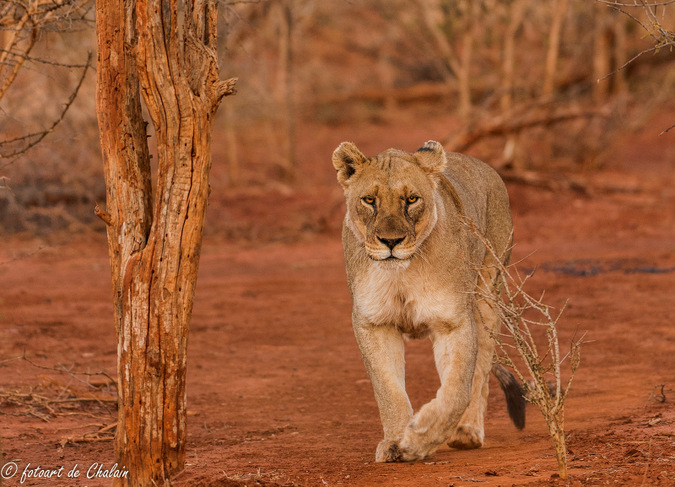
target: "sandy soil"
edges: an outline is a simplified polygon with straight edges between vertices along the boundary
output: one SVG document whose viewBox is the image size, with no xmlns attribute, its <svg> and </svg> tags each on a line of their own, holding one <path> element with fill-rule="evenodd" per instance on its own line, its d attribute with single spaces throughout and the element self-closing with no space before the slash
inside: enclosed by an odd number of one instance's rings
<svg viewBox="0 0 675 487">
<path fill-rule="evenodd" d="M 612 163 L 605 171 L 582 175 L 591 192 L 553 191 L 509 183 L 516 230 L 515 259 L 523 269 L 537 267 L 532 290 L 545 289 L 549 304 L 569 303 L 560 326 L 562 344 L 587 331 L 581 363 L 566 406 L 571 479 L 556 479 L 555 461 L 540 412 L 529 405 L 527 427 L 521 433 L 509 422 L 502 394 L 493 381 L 488 411 L 485 448 L 460 452 L 445 447 L 425 463 L 375 465 L 373 453 L 381 432 L 375 401 L 351 331 L 350 308 L 339 239 L 341 196 L 330 167 L 317 169 L 317 186 L 303 191 L 235 193 L 213 201 L 209 221 L 229 220 L 229 230 L 206 235 L 190 337 L 188 386 L 189 418 L 188 461 L 178 485 L 498 486 L 590 485 L 675 486 L 675 329 L 673 323 L 675 276 L 675 147 L 648 129 L 615 146 Z M 3 474 L 9 477 L 14 466 L 19 470 L 1 485 L 80 486 L 110 485 L 108 478 L 85 478 L 114 464 L 109 428 L 115 422 L 114 391 L 108 376 L 114 377 L 116 354 L 105 235 L 91 234 L 40 240 L 25 238 L 4 239 L 0 249 L 0 448 L 4 451 Z M 428 340 L 407 344 L 408 389 L 416 409 L 433 396 L 438 385 Z M 337 134 L 316 136 L 325 143 L 312 157 L 329 166 L 329 151 L 340 141 Z M 38 468 L 58 470 L 52 478 L 20 478 Z M 426 139 L 412 130 L 410 148 Z"/>
</svg>

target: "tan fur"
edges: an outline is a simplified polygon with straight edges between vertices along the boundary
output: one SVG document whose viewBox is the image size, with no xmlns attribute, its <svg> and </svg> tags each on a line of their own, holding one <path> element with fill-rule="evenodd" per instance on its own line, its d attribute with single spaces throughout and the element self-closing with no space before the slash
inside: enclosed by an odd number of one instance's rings
<svg viewBox="0 0 675 487">
<path fill-rule="evenodd" d="M 490 257 L 474 234 L 460 221 L 460 217 L 470 217 L 500 253 L 508 254 L 512 226 L 507 193 L 499 176 L 487 165 L 468 156 L 445 152 L 439 142 L 429 141 L 418 151 L 412 154 L 392 148 L 372 158 L 365 157 L 353 143 L 343 143 L 333 153 L 333 163 L 345 193 L 347 208 L 343 229 L 343 241 L 348 282 L 353 299 L 353 328 L 376 397 L 385 436 L 376 448 L 376 462 L 426 459 L 445 441 L 458 448 L 474 448 L 483 445 L 483 424 L 494 345 L 490 335 L 499 325 L 488 305 L 476 302 L 474 290 L 481 281 L 479 271 L 490 283 L 494 278 L 488 268 Z M 405 390 L 404 337 L 419 338 L 428 336 L 432 340 L 435 359 L 441 382 L 437 395 L 414 414 Z"/>
</svg>

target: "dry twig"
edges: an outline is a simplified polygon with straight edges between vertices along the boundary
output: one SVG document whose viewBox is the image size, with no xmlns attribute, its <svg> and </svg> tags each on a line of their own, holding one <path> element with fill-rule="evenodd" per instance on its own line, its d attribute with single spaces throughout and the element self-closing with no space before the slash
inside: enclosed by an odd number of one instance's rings
<svg viewBox="0 0 675 487">
<path fill-rule="evenodd" d="M 481 241 L 493 258 L 497 279 L 495 283 L 485 281 L 480 284 L 477 297 L 488 303 L 495 312 L 507 333 L 493 336 L 498 346 L 498 361 L 511 368 L 524 386 L 527 400 L 536 405 L 545 418 L 555 451 L 560 478 L 567 479 L 567 454 L 564 429 L 564 403 L 569 391 L 573 377 L 580 363 L 580 348 L 585 335 L 578 339 L 573 339 L 568 353 L 562 356 L 559 345 L 557 325 L 564 309 L 557 311 L 543 302 L 543 295 L 539 298 L 533 297 L 523 289 L 531 274 L 522 278 L 517 272 L 513 273 L 503 264 L 503 256 L 498 255 L 492 245 L 479 230 L 471 219 L 464 218 L 463 222 Z M 531 330 L 539 327 L 544 328 L 547 344 L 542 353 Z M 569 359 L 570 376 L 565 384 L 562 379 L 561 365 Z M 521 371 L 513 360 L 514 354 L 520 357 L 525 371 Z M 552 376 L 552 381 L 547 380 Z"/>
<path fill-rule="evenodd" d="M 108 425 L 99 425 L 99 430 L 92 432 L 88 432 L 81 435 L 74 435 L 63 437 L 60 441 L 61 448 L 69 444 L 84 443 L 91 443 L 113 441 L 117 424 L 116 422 Z"/>
<path fill-rule="evenodd" d="M 654 386 L 652 392 L 648 395 L 647 403 L 652 401 L 658 403 L 663 403 L 668 402 L 664 391 L 665 387 L 665 383 Z"/>
</svg>

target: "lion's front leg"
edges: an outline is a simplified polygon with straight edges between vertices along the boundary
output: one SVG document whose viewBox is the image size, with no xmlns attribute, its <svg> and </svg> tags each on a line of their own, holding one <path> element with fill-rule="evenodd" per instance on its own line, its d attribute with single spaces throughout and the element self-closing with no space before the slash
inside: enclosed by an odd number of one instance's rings
<svg viewBox="0 0 675 487">
<path fill-rule="evenodd" d="M 438 327 L 432 334 L 435 361 L 441 381 L 441 385 L 435 398 L 421 408 L 406 428 L 399 444 L 402 460 L 411 461 L 425 458 L 432 454 L 451 436 L 470 401 L 472 380 L 474 372 L 477 348 L 477 338 L 473 320 L 467 320 L 448 332 L 446 327 Z"/>
<path fill-rule="evenodd" d="M 379 410 L 384 433 L 384 438 L 379 444 L 376 451 L 376 462 L 402 461 L 398 444 L 405 429 L 412 417 L 413 411 L 405 389 L 404 343 L 401 334 L 393 327 L 382 325 L 373 325 L 355 318 L 354 323 L 354 331 L 364 362 L 366 369 L 371 381 Z"/>
</svg>

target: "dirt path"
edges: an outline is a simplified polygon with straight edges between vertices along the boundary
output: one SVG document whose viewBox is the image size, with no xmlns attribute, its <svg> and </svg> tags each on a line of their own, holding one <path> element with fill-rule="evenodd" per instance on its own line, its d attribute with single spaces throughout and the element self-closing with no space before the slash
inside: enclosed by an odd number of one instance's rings
<svg viewBox="0 0 675 487">
<path fill-rule="evenodd" d="M 502 396 L 494 382 L 489 404 L 485 447 L 475 451 L 455 451 L 445 447 L 427 462 L 398 465 L 373 464 L 374 450 L 381 433 L 375 402 L 350 328 L 350 308 L 336 223 L 330 223 L 323 235 L 296 235 L 294 243 L 237 244 L 212 236 L 205 241 L 189 346 L 189 426 L 188 465 L 179 480 L 184 485 L 288 485 L 409 486 L 586 485 L 675 486 L 675 328 L 673 324 L 675 273 L 675 178 L 672 171 L 673 151 L 663 150 L 654 164 L 621 168 L 594 176 L 598 187 L 625 187 L 626 192 L 597 192 L 590 197 L 568 192 L 555 193 L 518 185 L 509 185 L 517 232 L 514 259 L 523 268 L 539 268 L 531 284 L 546 291 L 549 304 L 570 300 L 561 325 L 562 343 L 587 330 L 580 368 L 567 404 L 571 481 L 555 479 L 555 461 L 539 412 L 529 405 L 527 429 L 519 433 L 509 422 Z M 0 432 L 5 468 L 13 463 L 19 471 L 1 485 L 79 486 L 110 485 L 103 472 L 113 465 L 112 444 L 104 427 L 115 423 L 114 390 L 101 370 L 114 377 L 116 355 L 104 235 L 92 235 L 67 244 L 14 240 L 4 241 L 0 250 Z M 434 395 L 438 382 L 428 342 L 410 342 L 407 350 L 408 388 L 416 409 Z M 20 478 L 38 467 L 57 470 L 52 478 Z M 94 373 L 88 376 L 43 369 L 36 366 Z"/>
</svg>

